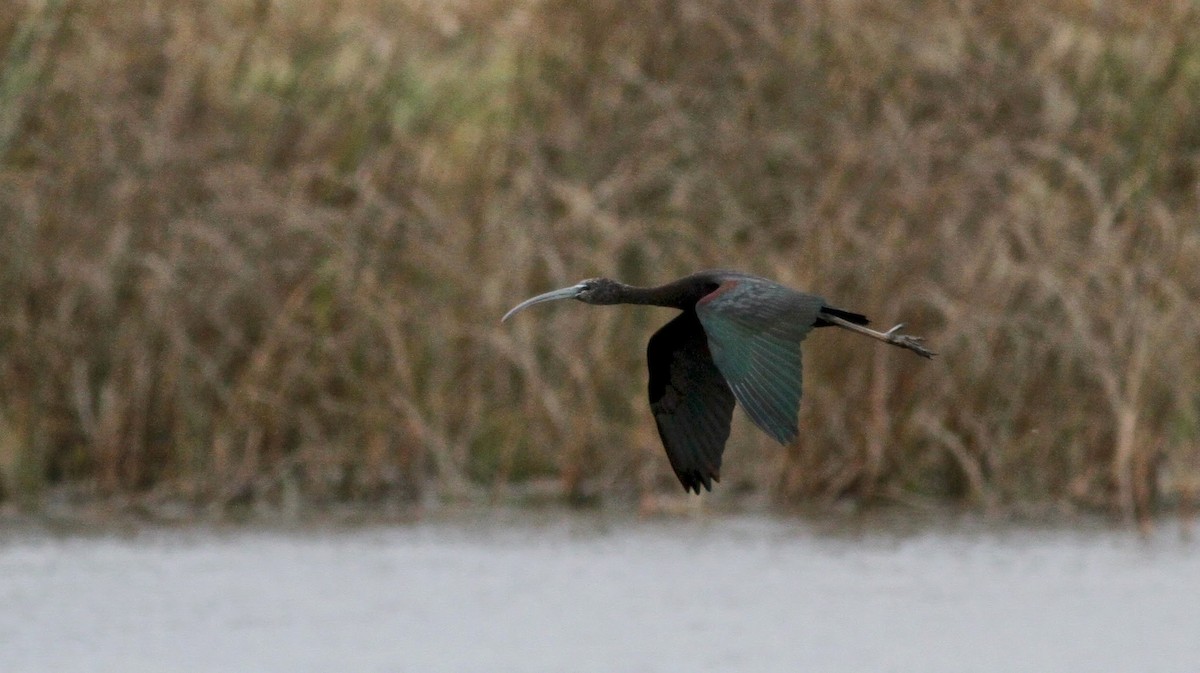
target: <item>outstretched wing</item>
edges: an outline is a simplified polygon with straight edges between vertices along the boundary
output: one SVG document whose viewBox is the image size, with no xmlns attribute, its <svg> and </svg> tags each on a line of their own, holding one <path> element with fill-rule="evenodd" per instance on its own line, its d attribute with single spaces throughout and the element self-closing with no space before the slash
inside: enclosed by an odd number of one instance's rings
<svg viewBox="0 0 1200 673">
<path fill-rule="evenodd" d="M 718 480 L 723 449 L 730 432 L 730 422 L 735 401 L 729 387 L 712 359 L 704 329 L 694 312 L 685 311 L 658 330 L 650 339 L 647 350 L 650 405 L 670 463 L 685 490 L 700 492 L 700 486 L 710 491 L 712 481 Z"/>
<path fill-rule="evenodd" d="M 696 314 L 706 333 L 712 358 L 733 393 L 756 425 L 783 445 L 792 442 L 798 436 L 798 414 L 802 388 L 802 368 L 800 344 L 815 324 L 824 302 L 822 298 L 798 292 L 766 280 L 754 278 L 728 279 L 696 304 Z"/>
</svg>

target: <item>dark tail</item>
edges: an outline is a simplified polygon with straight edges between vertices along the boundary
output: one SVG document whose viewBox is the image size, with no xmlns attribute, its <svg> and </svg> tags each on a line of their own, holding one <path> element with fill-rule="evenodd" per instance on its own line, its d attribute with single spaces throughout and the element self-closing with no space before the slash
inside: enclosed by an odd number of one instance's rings
<svg viewBox="0 0 1200 673">
<path fill-rule="evenodd" d="M 834 324 L 821 318 L 822 314 L 835 316 L 852 323 L 860 325 L 866 325 L 870 322 L 868 318 L 863 315 L 840 309 L 825 306 L 820 309 L 817 319 L 814 324 L 814 327 L 832 326 Z"/>
</svg>

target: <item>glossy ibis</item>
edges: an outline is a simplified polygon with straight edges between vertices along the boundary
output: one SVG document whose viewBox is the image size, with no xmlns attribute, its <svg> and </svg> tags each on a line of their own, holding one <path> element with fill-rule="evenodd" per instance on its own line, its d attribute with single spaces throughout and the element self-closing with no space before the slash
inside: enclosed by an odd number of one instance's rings
<svg viewBox="0 0 1200 673">
<path fill-rule="evenodd" d="M 717 480 L 735 401 L 740 402 L 754 424 L 783 445 L 797 439 L 802 372 L 800 344 L 812 328 L 831 326 L 844 328 L 931 358 L 935 354 L 921 345 L 921 338 L 900 334 L 901 324 L 884 333 L 869 329 L 866 316 L 829 306 L 821 297 L 796 291 L 767 279 L 739 272 L 715 270 L 694 274 L 658 287 L 634 287 L 605 278 L 590 279 L 527 299 L 510 310 L 502 321 L 537 303 L 572 298 L 593 305 L 637 304 L 670 307 L 683 311 L 651 336 L 647 350 L 650 404 L 668 459 L 685 490 L 699 492 L 701 486 L 710 491 L 712 482 Z"/>
</svg>

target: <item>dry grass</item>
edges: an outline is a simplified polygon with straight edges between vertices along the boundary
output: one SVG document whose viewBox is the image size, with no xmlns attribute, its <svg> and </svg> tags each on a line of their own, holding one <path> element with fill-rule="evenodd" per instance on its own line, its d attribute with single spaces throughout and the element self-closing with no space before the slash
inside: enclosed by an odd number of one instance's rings
<svg viewBox="0 0 1200 673">
<path fill-rule="evenodd" d="M 221 503 L 499 496 L 549 483 L 568 496 L 626 498 L 676 491 L 644 401 L 643 344 L 669 311 L 556 306 L 500 327 L 502 311 L 526 295 L 596 274 L 651 285 L 703 267 L 727 266 L 771 276 L 929 338 L 942 357 L 931 363 L 845 333 L 816 335 L 808 342 L 802 443 L 782 451 L 737 416 L 719 499 L 750 491 L 789 501 L 956 500 L 991 507 L 1050 501 L 1134 514 L 1197 498 L 1200 482 L 1200 24 L 1193 2 L 1106 3 L 1101 13 L 1080 2 L 784 2 L 779 0 L 438 2 L 413 0 L 195 2 L 28 0 L 0 11 L 0 401 L 0 499 L 35 503 L 51 486 L 87 496 L 119 494 Z"/>
</svg>

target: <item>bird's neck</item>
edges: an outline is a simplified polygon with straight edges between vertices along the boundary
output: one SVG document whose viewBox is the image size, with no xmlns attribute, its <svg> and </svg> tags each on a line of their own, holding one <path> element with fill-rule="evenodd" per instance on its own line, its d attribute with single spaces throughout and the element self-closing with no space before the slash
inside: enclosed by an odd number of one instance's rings
<svg viewBox="0 0 1200 673">
<path fill-rule="evenodd" d="M 640 287 L 620 284 L 620 303 L 627 304 L 660 306 L 687 310 L 694 306 L 699 297 L 692 297 L 685 285 L 679 282 L 675 282 L 659 286 L 649 287 Z"/>
</svg>

